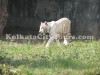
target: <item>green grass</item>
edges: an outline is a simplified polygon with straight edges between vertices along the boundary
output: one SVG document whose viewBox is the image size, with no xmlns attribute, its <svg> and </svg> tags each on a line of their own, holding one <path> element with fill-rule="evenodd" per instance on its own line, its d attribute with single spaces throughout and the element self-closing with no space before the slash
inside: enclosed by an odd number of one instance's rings
<svg viewBox="0 0 100 75">
<path fill-rule="evenodd" d="M 22 42 L 18 42 L 9 40 L 10 41 L 4 40 L 0 40 L 0 62 L 3 67 L 0 69 L 4 70 L 4 73 L 2 74 L 7 75 L 100 75 L 100 41 L 91 40 L 87 40 L 83 41 L 81 40 L 71 41 L 68 46 L 64 46 L 63 43 L 64 42 L 61 42 L 62 46 L 60 47 L 59 48 L 55 42 L 48 48 L 43 47 L 45 46 L 46 42 L 41 42 L 37 41 L 37 43 L 32 43 L 28 40 L 24 41 L 20 40 Z M 5 71 L 6 71 L 8 72 L 5 73 Z M 10 74 L 7 74 L 8 73 Z"/>
</svg>

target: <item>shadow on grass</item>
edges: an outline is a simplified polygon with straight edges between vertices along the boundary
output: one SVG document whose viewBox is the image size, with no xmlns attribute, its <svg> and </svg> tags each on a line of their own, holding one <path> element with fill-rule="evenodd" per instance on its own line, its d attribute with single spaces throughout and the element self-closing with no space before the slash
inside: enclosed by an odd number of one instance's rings
<svg viewBox="0 0 100 75">
<path fill-rule="evenodd" d="M 14 66 L 16 68 L 22 65 L 24 65 L 26 67 L 33 68 L 34 69 L 39 68 L 43 69 L 41 68 L 66 68 L 77 69 L 81 70 L 79 69 L 86 69 L 92 67 L 88 64 L 83 64 L 83 63 L 79 61 L 74 59 L 69 59 L 71 58 L 67 59 L 62 59 L 60 58 L 52 60 L 48 60 L 47 58 L 43 58 L 36 60 L 35 59 L 31 60 L 26 59 L 18 60 L 13 60 L 9 58 L 5 58 L 6 62 L 5 60 L 4 63 L 8 63 L 10 65 Z"/>
</svg>

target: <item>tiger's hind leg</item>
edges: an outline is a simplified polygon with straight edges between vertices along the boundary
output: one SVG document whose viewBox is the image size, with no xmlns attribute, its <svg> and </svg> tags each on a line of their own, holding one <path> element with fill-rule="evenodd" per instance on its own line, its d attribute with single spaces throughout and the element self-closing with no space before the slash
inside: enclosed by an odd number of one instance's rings
<svg viewBox="0 0 100 75">
<path fill-rule="evenodd" d="M 68 43 L 66 36 L 64 36 L 64 43 L 67 47 Z"/>
</svg>

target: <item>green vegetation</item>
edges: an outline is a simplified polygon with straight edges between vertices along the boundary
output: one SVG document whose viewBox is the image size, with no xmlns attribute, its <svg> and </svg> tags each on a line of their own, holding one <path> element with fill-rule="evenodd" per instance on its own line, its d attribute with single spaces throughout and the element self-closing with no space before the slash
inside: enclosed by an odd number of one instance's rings
<svg viewBox="0 0 100 75">
<path fill-rule="evenodd" d="M 56 43 L 54 43 L 48 48 L 44 48 L 44 45 L 47 43 L 45 42 L 42 43 L 38 41 L 34 41 L 38 43 L 31 43 L 31 40 L 25 40 L 27 41 L 21 40 L 20 40 L 21 42 L 12 41 L 10 40 L 6 40 L 2 39 L 1 41 L 0 39 L 0 74 L 5 75 L 100 75 L 100 41 L 90 40 L 78 40 L 70 41 L 69 45 L 67 47 L 62 44 L 61 48 L 60 46 L 59 48 Z"/>
</svg>

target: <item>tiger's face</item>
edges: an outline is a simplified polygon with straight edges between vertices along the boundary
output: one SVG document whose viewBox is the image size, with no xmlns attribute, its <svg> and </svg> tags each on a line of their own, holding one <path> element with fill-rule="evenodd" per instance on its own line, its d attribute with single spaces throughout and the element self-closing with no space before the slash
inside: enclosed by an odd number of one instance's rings
<svg viewBox="0 0 100 75">
<path fill-rule="evenodd" d="M 48 29 L 48 25 L 47 22 L 42 23 L 41 21 L 39 32 L 40 33 L 44 34 L 47 33 Z"/>
</svg>

